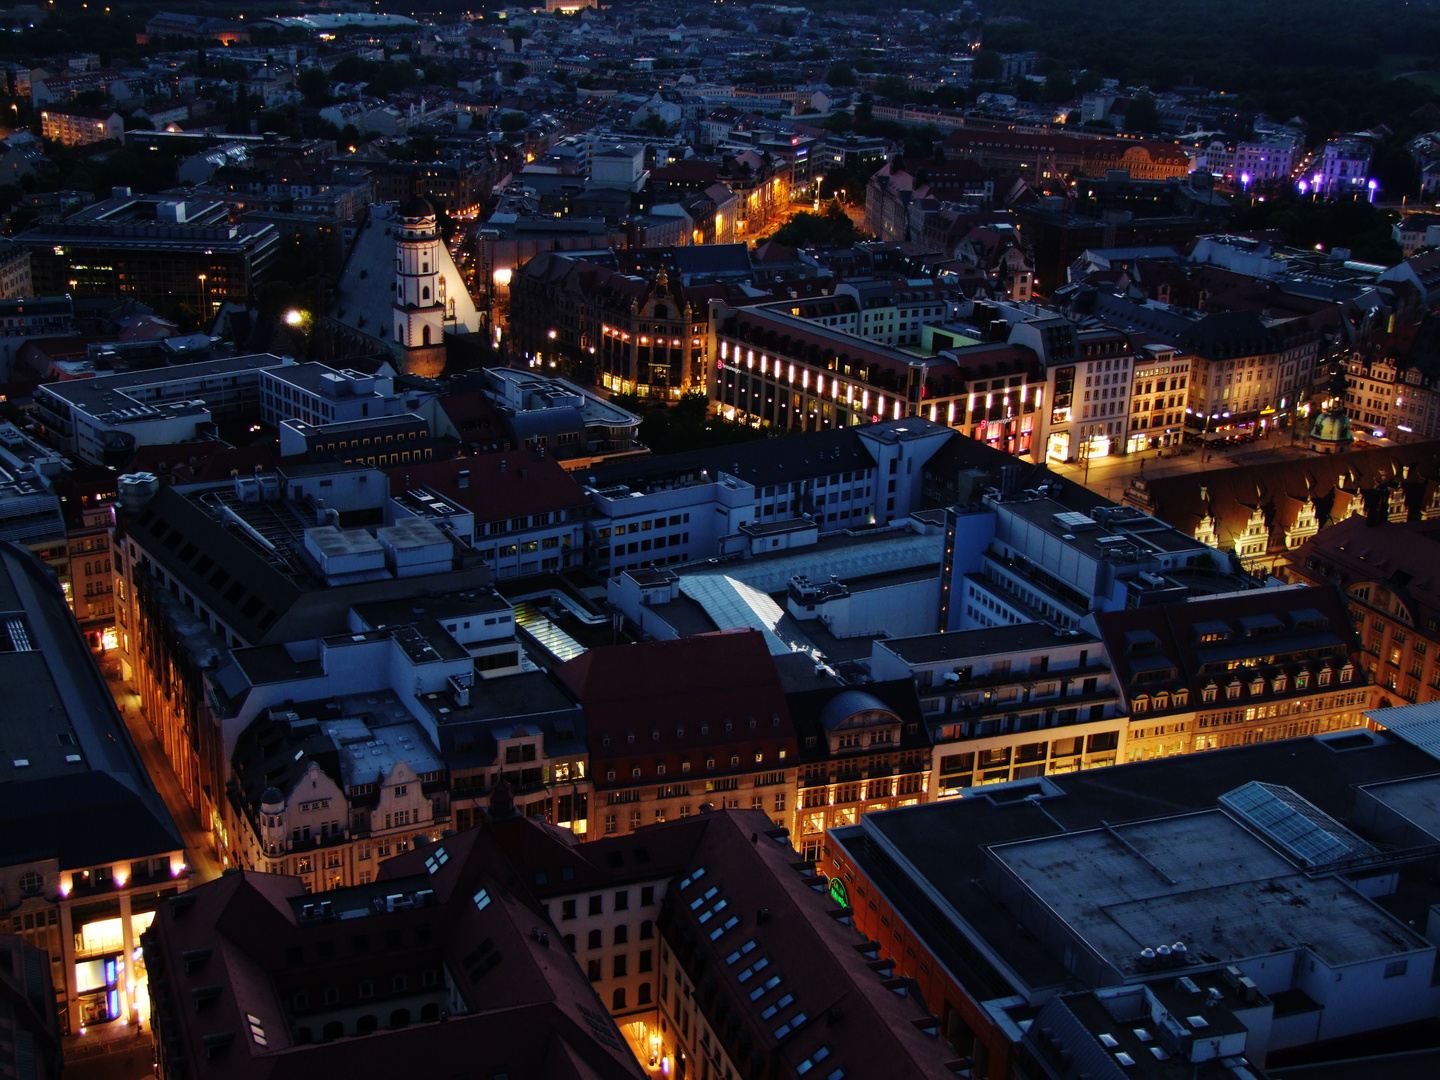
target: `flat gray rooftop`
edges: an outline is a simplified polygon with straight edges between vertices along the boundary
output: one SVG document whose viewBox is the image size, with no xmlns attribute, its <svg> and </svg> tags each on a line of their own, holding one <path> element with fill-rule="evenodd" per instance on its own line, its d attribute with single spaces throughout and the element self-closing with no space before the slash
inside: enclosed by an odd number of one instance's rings
<svg viewBox="0 0 1440 1080">
<path fill-rule="evenodd" d="M 1363 791 L 1406 819 L 1440 843 L 1440 774 L 1400 780 L 1367 786 Z"/>
<path fill-rule="evenodd" d="M 1075 634 L 1060 634 L 1047 624 L 1032 623 L 926 635 L 887 640 L 883 646 L 907 662 L 918 664 L 946 661 L 1009 652 L 1031 652 L 1035 650 L 1098 643 L 1098 639 L 1083 630 Z"/>
<path fill-rule="evenodd" d="M 991 854 L 1069 926 L 1070 930 L 1120 971 L 1133 975 L 1138 951 L 1183 940 L 1203 961 L 1228 963 L 1304 944 L 1331 964 L 1340 965 L 1429 947 L 1427 942 L 1333 878 L 1308 878 L 1254 835 L 1219 810 L 1119 825 L 1113 832 L 1102 830 L 1030 840 L 993 848 Z"/>
</svg>

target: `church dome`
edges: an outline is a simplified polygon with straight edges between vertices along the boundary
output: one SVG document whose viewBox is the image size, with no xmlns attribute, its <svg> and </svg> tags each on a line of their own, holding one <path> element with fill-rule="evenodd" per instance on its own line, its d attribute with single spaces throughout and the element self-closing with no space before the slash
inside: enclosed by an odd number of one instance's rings
<svg viewBox="0 0 1440 1080">
<path fill-rule="evenodd" d="M 1348 414 L 1342 412 L 1324 411 L 1317 417 L 1312 426 L 1309 437 L 1313 441 L 1335 444 L 1343 443 L 1347 445 L 1353 441 Z"/>
<path fill-rule="evenodd" d="M 418 196 L 413 196 L 399 205 L 397 212 L 400 217 L 411 219 L 422 219 L 435 216 L 434 207 L 425 199 Z"/>
</svg>

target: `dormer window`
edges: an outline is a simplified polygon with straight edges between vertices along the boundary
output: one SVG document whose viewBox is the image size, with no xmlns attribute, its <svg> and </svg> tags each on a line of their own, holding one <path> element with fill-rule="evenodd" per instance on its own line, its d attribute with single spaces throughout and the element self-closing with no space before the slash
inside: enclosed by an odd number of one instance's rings
<svg viewBox="0 0 1440 1080">
<path fill-rule="evenodd" d="M 1188 703 L 1188 691 L 1184 689 L 1179 689 L 1174 692 L 1173 697 L 1173 705 L 1177 708 L 1184 708 Z"/>
<path fill-rule="evenodd" d="M 1236 700 L 1240 697 L 1241 686 L 1238 680 L 1232 682 L 1227 685 L 1226 690 L 1228 700 Z"/>
<path fill-rule="evenodd" d="M 1263 694 L 1265 690 L 1265 681 L 1262 677 L 1257 675 L 1250 682 L 1250 693 L 1257 696 Z"/>
<path fill-rule="evenodd" d="M 1348 683 L 1352 681 L 1354 673 L 1353 665 L 1348 662 L 1340 669 L 1340 683 Z"/>
<path fill-rule="evenodd" d="M 1318 685 L 1322 687 L 1330 685 L 1331 679 L 1331 672 L 1329 668 L 1322 668 L 1318 674 L 1317 679 Z"/>
<path fill-rule="evenodd" d="M 1134 699 L 1132 708 L 1134 712 L 1139 713 L 1148 711 L 1150 702 L 1149 696 L 1141 694 Z"/>
<path fill-rule="evenodd" d="M 1213 683 L 1204 687 L 1202 691 L 1202 700 L 1205 702 L 1214 702 L 1217 698 L 1217 688 Z"/>
<path fill-rule="evenodd" d="M 1169 696 L 1165 693 L 1159 693 L 1155 695 L 1154 704 L 1156 711 L 1161 711 L 1166 710 L 1169 706 Z"/>
<path fill-rule="evenodd" d="M 1309 671 L 1301 671 L 1296 674 L 1295 683 L 1295 687 L 1298 691 L 1308 688 L 1309 676 Z"/>
<path fill-rule="evenodd" d="M 1285 691 L 1287 684 L 1287 677 L 1283 672 L 1278 674 L 1273 678 L 1272 683 L 1273 690 L 1278 693 Z"/>
</svg>

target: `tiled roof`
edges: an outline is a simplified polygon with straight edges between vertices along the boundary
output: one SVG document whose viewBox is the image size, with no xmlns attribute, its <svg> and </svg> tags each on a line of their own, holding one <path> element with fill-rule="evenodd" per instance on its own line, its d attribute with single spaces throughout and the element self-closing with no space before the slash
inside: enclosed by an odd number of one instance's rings
<svg viewBox="0 0 1440 1080">
<path fill-rule="evenodd" d="M 477 522 L 487 522 L 575 508 L 588 504 L 588 499 L 577 483 L 555 459 L 526 449 L 402 466 L 388 470 L 393 491 L 422 485 L 433 489 L 454 504 L 474 513 Z M 461 487 L 462 473 L 468 473 L 465 486 Z"/>
<path fill-rule="evenodd" d="M 690 761 L 689 777 L 697 779 L 758 770 L 755 755 L 762 753 L 764 768 L 782 768 L 794 760 L 796 741 L 784 693 L 763 635 L 753 630 L 727 630 L 683 638 L 593 649 L 554 670 L 585 710 L 596 788 L 630 784 L 632 768 L 640 768 L 645 779 L 663 776 L 683 780 L 687 774 L 682 762 Z M 605 782 L 603 765 L 620 762 L 619 781 Z M 731 758 L 738 755 L 739 765 L 732 767 Z"/>
<path fill-rule="evenodd" d="M 236 871 L 161 905 L 145 944 L 154 995 L 167 1005 L 157 1031 L 168 1063 L 182 1057 L 192 1064 L 191 1075 L 249 1077 L 468 1075 L 481 1045 L 487 1071 L 518 1077 L 583 1077 L 587 1080 L 637 1080 L 644 1075 L 589 982 L 559 941 L 541 936 L 545 920 L 488 830 L 474 830 L 422 846 L 382 865 L 379 882 L 308 896 L 299 879 Z M 465 1011 L 423 1018 L 411 1012 L 408 1025 L 390 1031 L 391 1010 L 424 995 L 421 973 L 443 966 Z M 379 1030 L 356 1038 L 353 1016 L 372 1009 Z M 327 1039 L 322 1025 L 338 1018 L 345 1036 Z M 305 907 L 326 900 L 335 914 L 314 916 Z M 327 1006 L 325 993 L 332 986 L 341 1000 Z M 336 935 L 336 920 L 343 911 L 346 933 Z M 390 896 L 402 897 L 406 903 L 387 911 Z M 410 989 L 394 991 L 396 976 L 403 976 Z M 442 849 L 447 857 L 430 869 Z"/>
</svg>

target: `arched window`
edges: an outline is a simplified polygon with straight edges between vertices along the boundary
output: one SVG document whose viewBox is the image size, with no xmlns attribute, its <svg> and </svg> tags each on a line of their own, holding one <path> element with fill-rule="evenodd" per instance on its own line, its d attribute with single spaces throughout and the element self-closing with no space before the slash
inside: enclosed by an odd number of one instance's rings
<svg viewBox="0 0 1440 1080">
<path fill-rule="evenodd" d="M 431 1002 L 424 1005 L 421 1010 L 420 1016 L 421 1022 L 438 1021 L 440 1013 L 440 1007 L 438 1003 Z"/>
<path fill-rule="evenodd" d="M 401 1008 L 393 1011 L 390 1018 L 390 1028 L 394 1029 L 406 1027 L 410 1022 L 410 1013 L 409 1009 Z"/>
<path fill-rule="evenodd" d="M 422 273 L 428 273 L 429 270 L 428 261 L 424 261 L 426 262 L 422 262 Z"/>
<path fill-rule="evenodd" d="M 456 317 L 455 299 L 452 296 L 447 303 L 447 318 L 452 319 Z"/>
<path fill-rule="evenodd" d="M 366 1014 L 358 1018 L 356 1025 L 356 1035 L 365 1035 L 374 1032 L 378 1026 L 378 1020 L 376 1016 L 372 1014 Z"/>
<path fill-rule="evenodd" d="M 430 290 L 428 286 L 424 286 L 426 287 L 422 287 L 422 299 L 429 301 L 430 297 Z"/>
<path fill-rule="evenodd" d="M 322 1041 L 330 1041 L 344 1036 L 344 1024 L 340 1021 L 333 1021 L 325 1024 L 322 1030 Z"/>
<path fill-rule="evenodd" d="M 1147 711 L 1149 704 L 1149 700 L 1148 695 L 1137 695 L 1133 702 L 1133 711 L 1137 713 Z"/>
<path fill-rule="evenodd" d="M 427 346 L 431 344 L 431 334 L 429 325 L 422 326 L 422 344 Z"/>
<path fill-rule="evenodd" d="M 626 993 L 625 988 L 621 987 L 615 989 L 612 996 L 612 1009 L 617 1010 L 626 1008 Z"/>
</svg>

